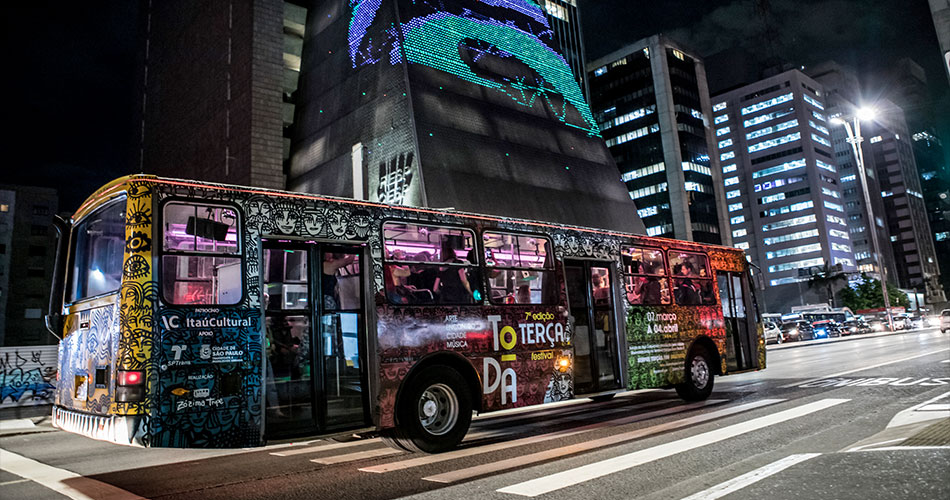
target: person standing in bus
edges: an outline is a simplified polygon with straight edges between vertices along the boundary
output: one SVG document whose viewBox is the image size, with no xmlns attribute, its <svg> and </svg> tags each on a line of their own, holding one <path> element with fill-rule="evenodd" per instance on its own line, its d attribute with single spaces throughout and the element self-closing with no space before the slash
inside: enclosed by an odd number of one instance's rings
<svg viewBox="0 0 950 500">
<path fill-rule="evenodd" d="M 449 304 L 470 303 L 472 295 L 471 288 L 466 271 L 465 267 L 445 266 L 447 267 L 441 268 L 433 286 L 433 290 L 438 296 L 440 303 Z M 454 249 L 449 241 L 444 241 L 442 245 L 442 262 L 452 264 L 458 264 L 462 262 L 456 257 Z"/>
<path fill-rule="evenodd" d="M 324 301 L 324 308 L 333 310 L 339 309 L 340 305 L 338 287 L 338 280 L 337 275 L 340 269 L 352 263 L 355 259 L 355 255 L 349 254 L 344 254 L 324 253 L 324 259 L 322 273 L 321 287 Z"/>
</svg>

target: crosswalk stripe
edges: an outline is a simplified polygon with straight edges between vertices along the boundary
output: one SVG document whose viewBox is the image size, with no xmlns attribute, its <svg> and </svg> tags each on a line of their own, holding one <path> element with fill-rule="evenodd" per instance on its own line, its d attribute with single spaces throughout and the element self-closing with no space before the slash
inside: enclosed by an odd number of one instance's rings
<svg viewBox="0 0 950 500">
<path fill-rule="evenodd" d="M 382 473 L 436 463 L 520 446 L 538 443 L 579 434 L 591 430 L 616 425 L 622 425 L 631 421 L 646 419 L 671 413 L 676 413 L 703 406 L 725 402 L 725 400 L 710 400 L 705 402 L 679 406 L 642 414 L 611 420 L 602 421 L 579 427 L 508 441 L 461 449 L 435 455 L 427 455 L 412 459 L 362 468 L 360 470 L 365 472 Z M 631 410 L 638 409 L 649 406 L 655 406 L 658 402 L 650 402 L 639 405 L 629 406 Z"/>
<path fill-rule="evenodd" d="M 848 401 L 848 399 L 824 399 L 740 423 L 609 459 L 501 488 L 498 492 L 534 497 L 635 467 L 640 465 L 731 438 L 838 405 Z"/>
<path fill-rule="evenodd" d="M 404 453 L 403 451 L 387 447 L 348 454 L 312 459 L 311 462 L 327 465 L 337 464 L 342 463 L 390 455 L 398 453 Z"/>
<path fill-rule="evenodd" d="M 562 417 L 525 424 L 520 425 L 514 428 L 508 428 L 492 430 L 480 431 L 470 434 L 466 437 L 466 441 L 513 434 L 513 431 L 522 432 L 551 426 L 563 423 L 581 420 L 588 420 L 593 421 L 605 416 L 617 413 L 628 413 L 633 410 L 647 408 L 671 403 L 674 400 L 657 400 L 633 405 L 625 406 L 621 408 L 613 408 L 596 411 L 586 411 L 578 413 L 572 413 Z"/>
<path fill-rule="evenodd" d="M 59 494 L 74 500 L 89 500 L 105 498 L 112 500 L 141 500 L 143 497 L 104 482 L 77 474 L 71 471 L 54 467 L 0 448 L 0 469 L 15 475 L 35 482 Z"/>
<path fill-rule="evenodd" d="M 580 396 L 574 399 L 550 403 L 538 406 L 528 406 L 485 413 L 475 417 L 473 421 L 487 422 L 493 424 L 497 422 L 508 420 L 513 420 L 523 418 L 531 418 L 580 409 L 579 406 L 608 404 L 611 403 L 598 403 L 590 400 L 583 396 Z M 616 394 L 617 399 L 611 400 L 613 402 L 626 397 L 652 392 L 659 392 L 664 389 L 640 389 L 638 390 L 628 391 Z"/>
<path fill-rule="evenodd" d="M 724 482 L 685 498 L 682 500 L 715 500 L 746 487 L 784 470 L 797 464 L 821 455 L 821 453 L 808 453 L 791 455 L 762 467 Z"/>
<path fill-rule="evenodd" d="M 944 348 L 925 353 L 880 363 L 855 369 L 840 372 L 815 378 L 779 386 L 779 388 L 792 388 L 801 385 L 829 378 L 838 377 L 862 371 L 880 367 L 905 361 L 933 355 L 942 352 L 950 350 L 950 348 Z"/>
<path fill-rule="evenodd" d="M 269 455 L 281 457 L 293 456 L 303 454 L 320 452 L 330 450 L 346 448 L 374 443 L 381 443 L 381 439 L 367 439 L 365 440 L 358 440 L 346 442 L 340 442 L 336 443 L 327 441 L 323 444 L 301 448 L 295 448 L 278 452 L 271 452 Z"/>
<path fill-rule="evenodd" d="M 531 454 L 434 475 L 422 478 L 428 481 L 443 483 L 451 483 L 493 473 L 521 467 L 525 465 L 544 461 L 613 445 L 715 419 L 784 401 L 784 399 L 765 399 L 700 415 L 699 415 L 615 435 Z"/>
</svg>

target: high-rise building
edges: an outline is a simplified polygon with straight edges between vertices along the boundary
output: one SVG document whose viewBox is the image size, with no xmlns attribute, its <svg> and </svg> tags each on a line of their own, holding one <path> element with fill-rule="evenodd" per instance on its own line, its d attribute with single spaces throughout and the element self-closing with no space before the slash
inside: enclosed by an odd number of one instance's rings
<svg viewBox="0 0 950 500">
<path fill-rule="evenodd" d="M 582 48 L 570 44 L 557 13 L 574 11 L 570 1 L 526 2 L 511 0 L 451 0 L 436 2 L 404 0 L 326 1 L 238 0 L 225 6 L 187 2 L 153 2 L 147 12 L 148 50 L 144 56 L 142 169 L 147 172 L 350 197 L 391 203 L 480 212 L 637 232 L 644 232 L 574 74 L 560 47 Z"/>
<path fill-rule="evenodd" d="M 830 300 L 823 289 L 811 289 L 807 282 L 814 271 L 838 270 L 851 273 L 856 269 L 846 212 L 821 86 L 798 70 L 790 70 L 714 96 L 712 117 L 717 141 L 715 153 L 719 159 L 728 207 L 729 225 L 734 246 L 745 249 L 752 262 L 762 270 L 765 302 L 769 311 L 788 311 L 791 305 Z"/>
<path fill-rule="evenodd" d="M 858 80 L 853 70 L 829 61 L 810 68 L 810 74 L 827 89 L 828 116 L 839 116 L 850 120 L 861 106 L 874 107 L 876 118 L 862 123 L 863 151 L 874 220 L 870 221 L 863 197 L 860 179 L 855 170 L 856 163 L 843 126 L 831 126 L 836 149 L 836 156 L 842 177 L 842 187 L 859 270 L 878 275 L 868 230 L 878 230 L 879 249 L 887 267 L 888 280 L 902 288 L 923 291 L 926 303 L 942 303 L 947 299 L 940 283 L 940 273 L 921 182 L 914 153 L 914 139 L 901 108 L 888 99 L 878 98 L 872 103 L 864 103 L 858 93 Z"/>
<path fill-rule="evenodd" d="M 731 239 L 724 231 L 728 224 L 718 159 L 710 156 L 714 145 L 710 102 L 703 63 L 694 53 L 665 36 L 656 34 L 587 64 L 592 105 L 603 136 L 619 168 L 623 180 L 649 235 L 728 245 Z"/>
<path fill-rule="evenodd" d="M 934 24 L 935 26 L 940 48 L 948 78 L 950 81 L 950 0 L 929 0 Z"/>
<path fill-rule="evenodd" d="M 0 185 L 0 346 L 42 345 L 55 343 L 56 339 L 46 331 L 44 319 L 48 307 L 56 238 L 52 220 L 58 209 L 58 196 L 54 189 L 38 187 Z"/>
<path fill-rule="evenodd" d="M 580 16 L 576 0 L 539 0 L 545 11 L 560 52 L 569 65 L 576 80 L 580 86 L 585 98 L 589 101 L 589 89 L 586 76 L 586 62 Z"/>
</svg>

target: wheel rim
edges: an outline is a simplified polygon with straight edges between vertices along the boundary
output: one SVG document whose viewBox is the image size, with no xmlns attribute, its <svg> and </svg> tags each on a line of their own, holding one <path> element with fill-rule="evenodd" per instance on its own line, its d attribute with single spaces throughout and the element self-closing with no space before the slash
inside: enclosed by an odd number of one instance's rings
<svg viewBox="0 0 950 500">
<path fill-rule="evenodd" d="M 418 403 L 418 414 L 420 423 L 427 432 L 433 435 L 441 435 L 447 433 L 454 427 L 459 415 L 459 403 L 454 391 L 448 386 L 444 384 L 433 384 L 424 391 Z"/>
<path fill-rule="evenodd" d="M 691 366 L 691 378 L 693 383 L 696 388 L 701 389 L 705 388 L 709 380 L 709 369 L 706 361 L 701 355 L 693 358 Z"/>
</svg>

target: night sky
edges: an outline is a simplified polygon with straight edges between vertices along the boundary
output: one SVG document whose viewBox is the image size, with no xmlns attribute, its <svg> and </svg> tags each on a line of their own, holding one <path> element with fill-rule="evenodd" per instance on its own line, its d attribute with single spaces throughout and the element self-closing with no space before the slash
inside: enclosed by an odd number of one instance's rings
<svg viewBox="0 0 950 500">
<path fill-rule="evenodd" d="M 140 47 L 138 2 L 127 0 L 98 1 L 92 8 L 66 2 L 30 2 L 26 7 L 8 3 L 2 9 L 2 35 L 7 71 L 3 83 L 5 127 L 1 149 L 6 153 L 0 183 L 52 186 L 60 190 L 62 210 L 71 211 L 96 188 L 115 177 L 136 171 L 137 157 L 133 149 L 141 126 L 135 122 L 135 81 L 141 77 L 136 68 L 136 55 Z M 927 0 L 770 0 L 776 56 L 798 65 L 810 65 L 829 59 L 858 68 L 864 76 L 868 100 L 878 93 L 886 95 L 887 87 L 877 75 L 903 57 L 910 57 L 927 70 L 935 112 L 945 143 L 950 142 L 950 86 L 941 66 L 941 58 Z M 643 37 L 662 32 L 697 50 L 702 57 L 737 46 L 759 51 L 764 45 L 761 17 L 756 17 L 753 0 L 719 1 L 685 0 L 638 1 L 634 0 L 580 0 L 589 61 Z"/>
</svg>

